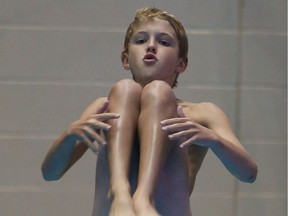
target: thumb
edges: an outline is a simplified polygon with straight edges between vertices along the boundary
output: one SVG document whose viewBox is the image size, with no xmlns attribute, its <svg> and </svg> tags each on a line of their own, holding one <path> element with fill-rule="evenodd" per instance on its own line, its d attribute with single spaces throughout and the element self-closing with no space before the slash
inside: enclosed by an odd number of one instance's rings
<svg viewBox="0 0 288 216">
<path fill-rule="evenodd" d="M 96 114 L 99 114 L 105 112 L 107 110 L 109 103 L 108 99 L 106 100 L 105 100 L 103 104 L 99 109 L 100 110 L 97 110 Z"/>
<path fill-rule="evenodd" d="M 177 113 L 178 117 L 185 117 L 185 115 L 183 111 L 182 106 L 178 106 L 177 109 Z"/>
</svg>

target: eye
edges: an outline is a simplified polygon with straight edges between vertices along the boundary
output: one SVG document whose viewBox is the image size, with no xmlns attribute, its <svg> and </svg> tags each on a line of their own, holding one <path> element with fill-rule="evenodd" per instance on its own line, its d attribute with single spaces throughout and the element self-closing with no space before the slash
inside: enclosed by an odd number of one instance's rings
<svg viewBox="0 0 288 216">
<path fill-rule="evenodd" d="M 168 47 L 172 46 L 174 43 L 174 39 L 170 36 L 164 33 L 160 33 L 162 34 L 158 35 L 158 43 L 163 46 Z"/>
<path fill-rule="evenodd" d="M 167 40 L 162 40 L 164 39 L 160 40 L 159 39 L 159 43 L 164 46 L 168 46 L 167 47 L 171 45 L 171 43 Z"/>
<path fill-rule="evenodd" d="M 139 33 L 135 35 L 131 38 L 131 42 L 137 45 L 139 45 L 143 44 L 147 42 L 147 36 L 143 33 Z"/>
<path fill-rule="evenodd" d="M 135 44 L 142 44 L 146 42 L 147 40 L 144 38 L 136 38 L 134 41 Z"/>
</svg>

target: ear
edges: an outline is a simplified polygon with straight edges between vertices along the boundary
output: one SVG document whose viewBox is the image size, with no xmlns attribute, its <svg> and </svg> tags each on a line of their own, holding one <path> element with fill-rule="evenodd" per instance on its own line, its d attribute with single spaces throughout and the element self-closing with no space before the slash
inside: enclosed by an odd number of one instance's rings
<svg viewBox="0 0 288 216">
<path fill-rule="evenodd" d="M 128 53 L 127 53 L 123 51 L 121 54 L 121 58 L 122 64 L 124 68 L 124 69 L 129 70 L 130 68 L 129 62 Z"/>
<path fill-rule="evenodd" d="M 181 73 L 184 72 L 187 66 L 187 60 L 182 59 L 184 58 L 180 58 L 179 57 L 177 66 L 176 71 L 177 73 Z"/>
</svg>

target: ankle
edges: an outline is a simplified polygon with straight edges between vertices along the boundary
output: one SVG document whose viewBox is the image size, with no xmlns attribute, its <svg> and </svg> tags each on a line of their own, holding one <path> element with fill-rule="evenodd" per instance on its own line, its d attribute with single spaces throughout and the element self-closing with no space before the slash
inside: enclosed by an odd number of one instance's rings
<svg viewBox="0 0 288 216">
<path fill-rule="evenodd" d="M 129 183 L 125 183 L 119 184 L 119 182 L 116 186 L 116 184 L 110 186 L 109 192 L 108 193 L 108 197 L 112 198 L 113 200 L 114 198 L 115 197 L 124 197 L 128 196 L 131 197 L 131 191 Z"/>
<path fill-rule="evenodd" d="M 147 194 L 149 193 L 136 191 L 133 196 L 133 201 L 135 208 L 143 206 L 149 206 L 153 205 L 153 200 L 152 195 Z"/>
<path fill-rule="evenodd" d="M 160 216 L 160 215 L 157 211 L 155 207 L 154 201 L 152 197 L 147 194 L 143 195 L 138 194 L 134 194 L 133 199 L 133 204 L 134 210 L 137 215 L 138 216 L 147 216 L 145 215 L 154 216 Z"/>
</svg>

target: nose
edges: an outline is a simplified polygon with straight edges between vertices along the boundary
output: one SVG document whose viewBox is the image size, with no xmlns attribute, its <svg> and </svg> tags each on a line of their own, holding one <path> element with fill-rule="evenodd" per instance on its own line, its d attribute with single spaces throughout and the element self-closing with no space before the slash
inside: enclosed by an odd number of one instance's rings
<svg viewBox="0 0 288 216">
<path fill-rule="evenodd" d="M 157 51 L 155 43 L 152 39 L 149 43 L 147 48 L 147 52 L 156 53 Z"/>
</svg>

